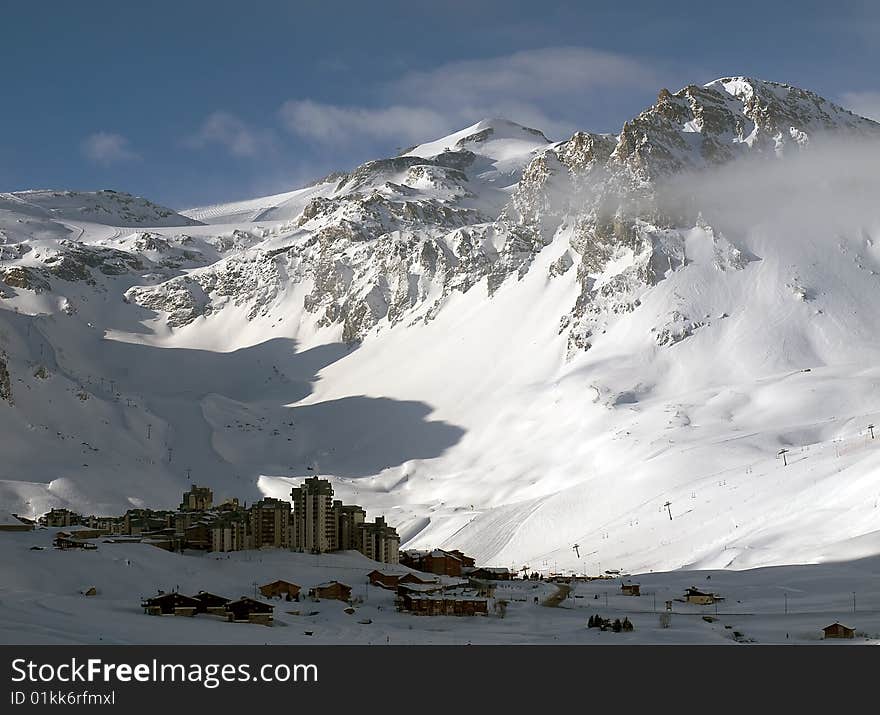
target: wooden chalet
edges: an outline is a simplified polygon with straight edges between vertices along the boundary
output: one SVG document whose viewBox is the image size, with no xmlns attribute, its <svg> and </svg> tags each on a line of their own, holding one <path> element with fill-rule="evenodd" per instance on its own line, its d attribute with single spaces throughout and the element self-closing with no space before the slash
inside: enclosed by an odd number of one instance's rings
<svg viewBox="0 0 880 715">
<path fill-rule="evenodd" d="M 368 575 L 371 584 L 377 586 L 391 590 L 395 590 L 400 584 L 427 584 L 436 583 L 437 578 L 427 578 L 411 573 L 399 574 L 389 573 L 378 570 L 373 570 Z"/>
<path fill-rule="evenodd" d="M 399 558 L 401 564 L 415 570 L 438 575 L 445 575 L 457 577 L 461 576 L 464 565 L 461 557 L 452 552 L 448 552 L 440 549 L 436 549 L 432 551 L 417 551 L 413 550 L 402 552 Z"/>
<path fill-rule="evenodd" d="M 142 606 L 148 615 L 164 615 L 193 616 L 198 612 L 201 604 L 198 599 L 176 592 L 170 592 L 146 599 L 142 602 Z"/>
<path fill-rule="evenodd" d="M 339 600 L 346 602 L 351 599 L 351 587 L 338 581 L 330 581 L 313 587 L 309 591 L 309 596 L 315 599 Z"/>
<path fill-rule="evenodd" d="M 425 584 L 417 583 L 398 584 L 397 591 L 398 596 L 401 597 L 405 594 L 416 595 L 427 595 L 442 592 L 445 588 L 444 584 L 436 583 L 429 583 Z"/>
<path fill-rule="evenodd" d="M 437 616 L 445 615 L 454 616 L 465 616 L 488 615 L 488 599 L 475 596 L 471 596 L 448 594 L 430 594 L 408 591 L 403 591 L 398 600 L 398 610 L 418 615 Z"/>
<path fill-rule="evenodd" d="M 701 591 L 695 587 L 687 588 L 684 599 L 687 603 L 698 605 L 711 605 L 724 599 L 715 593 Z"/>
<path fill-rule="evenodd" d="M 635 596 L 640 596 L 640 584 L 627 583 L 621 585 L 621 591 L 622 595 Z"/>
<path fill-rule="evenodd" d="M 62 550 L 78 549 L 87 550 L 93 550 L 97 549 L 97 545 L 86 540 L 74 537 L 66 532 L 58 532 L 53 542 L 55 547 Z"/>
<path fill-rule="evenodd" d="M 301 589 L 299 585 L 283 580 L 277 580 L 259 587 L 260 594 L 267 598 L 283 598 L 288 601 L 293 600 L 298 600 Z"/>
<path fill-rule="evenodd" d="M 458 549 L 454 549 L 446 552 L 456 557 L 461 561 L 462 567 L 467 568 L 471 568 L 475 567 L 475 559 L 466 555 Z"/>
<path fill-rule="evenodd" d="M 231 599 L 204 591 L 199 591 L 193 598 L 199 602 L 197 609 L 197 613 L 205 613 L 211 615 L 226 616 L 226 607 L 231 601 Z"/>
<path fill-rule="evenodd" d="M 274 606 L 248 597 L 243 597 L 237 600 L 227 603 L 225 608 L 228 621 L 238 623 L 249 623 L 265 625 L 272 625 L 273 621 Z"/>
<path fill-rule="evenodd" d="M 836 638 L 851 639 L 855 637 L 855 629 L 846 625 L 836 622 L 823 628 L 824 638 Z"/>
</svg>

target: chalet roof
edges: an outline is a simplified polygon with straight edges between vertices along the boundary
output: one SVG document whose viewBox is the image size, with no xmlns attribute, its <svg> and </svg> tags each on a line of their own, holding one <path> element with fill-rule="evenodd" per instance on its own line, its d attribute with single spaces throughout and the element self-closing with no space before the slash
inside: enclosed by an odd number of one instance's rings
<svg viewBox="0 0 880 715">
<path fill-rule="evenodd" d="M 400 584 L 398 588 L 400 592 L 423 593 L 431 593 L 444 587 L 440 583 L 429 583 L 425 584 L 421 583 L 408 583 L 404 584 Z"/>
<path fill-rule="evenodd" d="M 231 601 L 226 604 L 226 610 L 236 610 L 243 607 L 249 609 L 257 611 L 268 612 L 274 611 L 274 606 L 270 604 L 260 601 L 254 599 L 246 596 L 243 596 L 235 601 Z"/>
<path fill-rule="evenodd" d="M 338 585 L 344 588 L 350 589 L 351 587 L 343 583 L 334 580 L 334 581 L 325 582 L 317 585 L 312 588 L 316 589 L 320 589 L 329 588 Z"/>
<path fill-rule="evenodd" d="M 854 627 L 848 626 L 839 622 L 835 622 L 823 628 L 823 630 L 825 630 L 838 626 L 848 630 L 855 630 Z"/>
<path fill-rule="evenodd" d="M 144 599 L 144 603 L 150 605 L 159 605 L 164 602 L 169 602 L 180 605 L 190 605 L 194 606 L 198 605 L 199 601 L 197 598 L 188 596 L 177 592 L 171 592 Z"/>
<path fill-rule="evenodd" d="M 716 597 L 716 594 L 712 592 L 708 592 L 700 590 L 695 587 L 691 587 L 686 589 L 686 593 L 689 595 L 702 595 L 707 596 Z"/>
<path fill-rule="evenodd" d="M 294 586 L 297 588 L 302 588 L 297 584 L 281 579 L 279 579 L 262 585 L 258 588 L 263 588 L 280 585 Z"/>
<path fill-rule="evenodd" d="M 223 601 L 228 603 L 232 601 L 232 599 L 209 592 L 205 591 L 200 591 L 192 597 L 197 600 L 218 600 Z"/>
<path fill-rule="evenodd" d="M 447 601 L 452 602 L 488 602 L 488 599 L 484 597 L 464 595 L 436 594 L 418 594 L 410 597 L 410 601 L 434 601 L 443 602 Z"/>
<path fill-rule="evenodd" d="M 0 511 L 0 525 L 6 526 L 9 525 L 21 526 L 24 522 L 19 519 L 14 515 L 8 512 L 4 511 Z"/>
<path fill-rule="evenodd" d="M 429 553 L 431 557 L 438 558 L 444 558 L 446 557 L 461 561 L 460 556 L 450 552 L 440 549 L 435 549 Z"/>
</svg>

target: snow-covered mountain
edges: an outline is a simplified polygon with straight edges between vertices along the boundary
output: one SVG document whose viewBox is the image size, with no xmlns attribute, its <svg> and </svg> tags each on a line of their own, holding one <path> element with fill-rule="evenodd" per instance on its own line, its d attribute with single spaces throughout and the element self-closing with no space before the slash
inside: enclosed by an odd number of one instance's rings
<svg viewBox="0 0 880 715">
<path fill-rule="evenodd" d="M 880 126 L 800 88 L 747 78 L 727 78 L 675 92 L 661 90 L 656 102 L 613 135 L 579 132 L 561 143 L 503 119 L 487 119 L 451 135 L 284 194 L 174 213 L 138 199 L 54 192 L 0 195 L 0 428 L 6 436 L 0 508 L 32 515 L 59 504 L 95 513 L 175 504 L 189 476 L 223 496 L 288 496 L 291 482 L 314 471 L 332 477 L 342 498 L 386 514 L 412 546 L 456 546 L 498 565 L 541 569 L 619 567 L 635 570 L 796 563 L 880 553 L 880 492 L 873 478 L 880 456 L 868 428 L 880 415 L 880 332 L 875 315 L 880 292 L 880 220 L 873 167 Z"/>
</svg>

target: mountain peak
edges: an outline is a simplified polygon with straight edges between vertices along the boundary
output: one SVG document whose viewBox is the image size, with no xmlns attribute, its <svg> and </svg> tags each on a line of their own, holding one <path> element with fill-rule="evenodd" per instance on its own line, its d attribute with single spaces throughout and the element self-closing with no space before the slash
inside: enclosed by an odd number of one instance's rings
<svg viewBox="0 0 880 715">
<path fill-rule="evenodd" d="M 497 117 L 487 117 L 470 126 L 441 138 L 414 147 L 404 154 L 409 156 L 432 157 L 447 151 L 457 151 L 468 150 L 494 160 L 505 159 L 530 153 L 536 149 L 548 145 L 550 141 L 541 131 L 523 126 L 505 118 Z"/>
</svg>

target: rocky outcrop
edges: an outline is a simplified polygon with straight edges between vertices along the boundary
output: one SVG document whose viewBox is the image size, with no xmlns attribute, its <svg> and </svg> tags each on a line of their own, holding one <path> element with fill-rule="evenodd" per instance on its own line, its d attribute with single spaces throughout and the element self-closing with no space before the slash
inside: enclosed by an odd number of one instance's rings
<svg viewBox="0 0 880 715">
<path fill-rule="evenodd" d="M 13 405 L 13 401 L 10 375 L 7 364 L 7 357 L 5 353 L 0 354 L 0 399 Z"/>
</svg>

